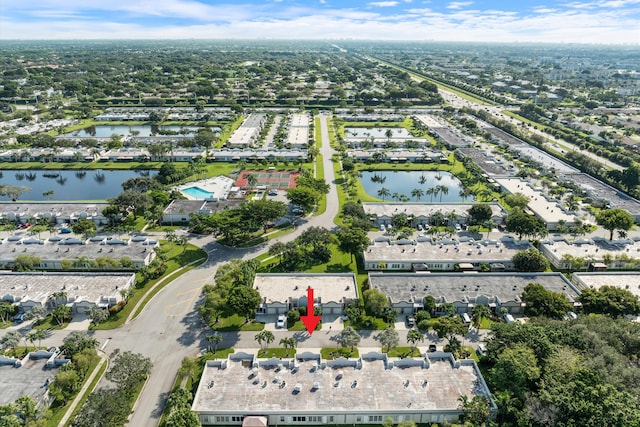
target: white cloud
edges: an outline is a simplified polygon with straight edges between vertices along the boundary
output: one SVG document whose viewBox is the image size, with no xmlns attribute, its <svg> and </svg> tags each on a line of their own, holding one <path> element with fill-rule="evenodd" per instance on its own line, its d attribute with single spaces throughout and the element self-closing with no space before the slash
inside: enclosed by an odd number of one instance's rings
<svg viewBox="0 0 640 427">
<path fill-rule="evenodd" d="M 397 1 L 381 1 L 379 2 L 374 2 L 368 3 L 368 6 L 375 7 L 393 7 L 398 5 L 400 3 Z"/>
<path fill-rule="evenodd" d="M 449 9 L 460 9 L 464 7 L 472 5 L 474 3 L 471 1 L 463 1 L 459 2 L 453 2 L 449 3 L 446 7 Z"/>
<path fill-rule="evenodd" d="M 640 43 L 640 16 L 632 11 L 633 6 L 602 9 L 600 5 L 624 0 L 595 0 L 591 2 L 573 2 L 561 7 L 538 6 L 527 15 L 501 10 L 485 10 L 476 4 L 473 10 L 466 10 L 472 1 L 451 2 L 447 12 L 439 12 L 426 7 L 428 1 L 415 1 L 415 6 L 396 13 L 381 13 L 377 9 L 306 6 L 289 7 L 285 1 L 278 6 L 271 0 L 259 5 L 239 4 L 221 4 L 214 7 L 194 0 L 156 0 L 152 1 L 111 0 L 107 2 L 91 0 L 64 0 L 64 8 L 60 7 L 59 0 L 28 0 L 36 5 L 32 14 L 38 18 L 36 27 L 33 21 L 20 22 L 15 13 L 6 13 L 18 9 L 25 13 L 24 0 L 2 0 L 3 12 L 0 16 L 0 40 L 15 37 L 37 39 L 91 39 L 128 38 L 137 39 L 238 38 L 333 39 L 392 40 L 418 40 L 515 42 Z M 187 24 L 162 23 L 174 21 L 161 19 L 145 26 L 143 18 L 150 15 L 160 17 L 176 17 Z M 369 2 L 379 7 L 409 4 L 409 0 Z M 627 5 L 638 4 L 640 0 L 626 0 Z M 110 18 L 121 13 L 122 19 Z M 323 5 L 329 0 L 319 0 Z"/>
</svg>

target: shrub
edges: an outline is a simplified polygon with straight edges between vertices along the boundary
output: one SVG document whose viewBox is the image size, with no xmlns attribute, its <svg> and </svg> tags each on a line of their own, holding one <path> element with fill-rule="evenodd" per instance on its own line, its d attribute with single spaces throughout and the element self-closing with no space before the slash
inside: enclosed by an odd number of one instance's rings
<svg viewBox="0 0 640 427">
<path fill-rule="evenodd" d="M 415 315 L 417 323 L 418 322 L 420 322 L 424 320 L 429 320 L 431 317 L 429 312 L 424 310 L 419 310 L 421 311 L 417 311 Z"/>
<path fill-rule="evenodd" d="M 425 319 L 423 320 L 418 322 L 417 324 L 417 328 L 420 330 L 425 331 L 429 330 L 430 326 L 430 321 L 429 319 Z"/>
<path fill-rule="evenodd" d="M 300 320 L 300 312 L 296 309 L 291 309 L 287 314 L 287 320 L 289 324 L 292 324 Z"/>
</svg>

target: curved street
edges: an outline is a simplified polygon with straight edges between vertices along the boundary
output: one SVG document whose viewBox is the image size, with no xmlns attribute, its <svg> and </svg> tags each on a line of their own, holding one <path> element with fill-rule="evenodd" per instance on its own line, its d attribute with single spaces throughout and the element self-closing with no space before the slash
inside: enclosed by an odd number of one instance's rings
<svg viewBox="0 0 640 427">
<path fill-rule="evenodd" d="M 117 349 L 141 354 L 151 359 L 153 367 L 150 377 L 141 394 L 128 423 L 137 427 L 158 425 L 167 397 L 171 390 L 175 376 L 184 357 L 194 357 L 207 347 L 206 335 L 211 331 L 203 324 L 195 309 L 200 298 L 203 285 L 211 283 L 218 267 L 233 259 L 249 259 L 268 251 L 268 243 L 245 249 L 234 249 L 220 245 L 210 236 L 189 235 L 189 242 L 206 250 L 209 257 L 205 263 L 175 279 L 161 290 L 146 306 L 142 313 L 132 321 L 114 330 L 89 332 L 99 341 L 99 347 L 109 354 Z M 326 115 L 320 115 L 322 145 L 319 150 L 322 155 L 325 174 L 330 185 L 326 211 L 320 215 L 298 219 L 294 231 L 271 241 L 291 241 L 309 227 L 316 226 L 332 229 L 339 209 L 338 195 L 333 175 L 333 151 L 330 145 Z M 305 332 L 276 331 L 276 343 L 284 336 L 294 336 L 299 342 L 299 347 L 317 348 L 336 344 L 332 336 L 324 331 L 319 331 L 310 336 Z M 221 347 L 258 348 L 257 343 L 254 339 L 255 332 L 224 332 Z M 70 333 L 69 329 L 53 332 L 43 344 L 60 345 L 64 337 Z M 370 337 L 363 337 L 362 346 L 380 346 Z"/>
</svg>

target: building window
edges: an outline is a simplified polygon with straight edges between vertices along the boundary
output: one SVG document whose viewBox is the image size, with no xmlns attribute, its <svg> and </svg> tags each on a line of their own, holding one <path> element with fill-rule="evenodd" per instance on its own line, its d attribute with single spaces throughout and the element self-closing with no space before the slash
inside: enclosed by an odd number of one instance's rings
<svg viewBox="0 0 640 427">
<path fill-rule="evenodd" d="M 285 417 L 283 416 L 280 417 L 280 422 L 285 422 Z"/>
<path fill-rule="evenodd" d="M 329 416 L 329 422 L 334 422 L 334 416 Z"/>
<path fill-rule="evenodd" d="M 369 416 L 368 419 L 369 422 L 381 422 L 382 420 L 382 416 L 380 415 L 378 416 Z"/>
<path fill-rule="evenodd" d="M 357 416 L 356 418 L 356 422 L 362 422 L 362 418 L 361 416 Z"/>
<path fill-rule="evenodd" d="M 244 418 L 244 416 L 233 416 L 232 419 L 233 422 L 242 422 Z"/>
<path fill-rule="evenodd" d="M 306 417 L 304 416 L 294 416 L 293 419 L 294 422 L 306 422 Z"/>
</svg>

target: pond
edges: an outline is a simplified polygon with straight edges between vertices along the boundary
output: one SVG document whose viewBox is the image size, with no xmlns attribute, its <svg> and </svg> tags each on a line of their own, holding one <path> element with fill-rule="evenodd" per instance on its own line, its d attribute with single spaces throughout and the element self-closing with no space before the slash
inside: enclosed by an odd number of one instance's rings
<svg viewBox="0 0 640 427">
<path fill-rule="evenodd" d="M 0 182 L 6 185 L 28 187 L 30 190 L 22 192 L 18 200 L 25 201 L 39 201 L 56 200 L 60 201 L 81 200 L 103 200 L 115 197 L 123 191 L 121 184 L 130 178 L 155 175 L 158 171 L 132 170 L 99 170 L 1 170 Z M 12 200 L 7 196 L 0 196 L 0 200 Z"/>
<path fill-rule="evenodd" d="M 180 126 L 172 125 L 168 126 L 146 125 L 96 125 L 62 135 L 62 137 L 102 138 L 108 138 L 115 134 L 124 137 L 132 136 L 132 132 L 138 137 L 171 137 L 176 138 L 193 137 L 200 127 L 194 126 Z M 222 128 L 216 127 L 209 128 L 215 133 L 219 133 Z"/>
<path fill-rule="evenodd" d="M 390 140 L 412 138 L 413 136 L 406 128 L 398 127 L 391 128 L 391 127 L 364 128 L 360 127 L 345 127 L 345 137 L 348 139 L 352 138 L 363 139 L 372 137 L 376 139 L 387 139 L 387 131 L 391 130 Z"/>
<path fill-rule="evenodd" d="M 465 201 L 458 195 L 464 186 L 457 178 L 448 172 L 428 171 L 363 171 L 360 180 L 367 194 L 373 197 L 383 199 L 378 193 L 382 188 L 386 188 L 389 194 L 383 197 L 386 201 L 399 201 L 391 197 L 395 194 L 399 196 L 404 195 L 410 199 L 407 201 L 435 202 L 440 203 L 461 202 Z M 416 189 L 421 190 L 422 194 L 419 198 L 411 193 Z"/>
</svg>

